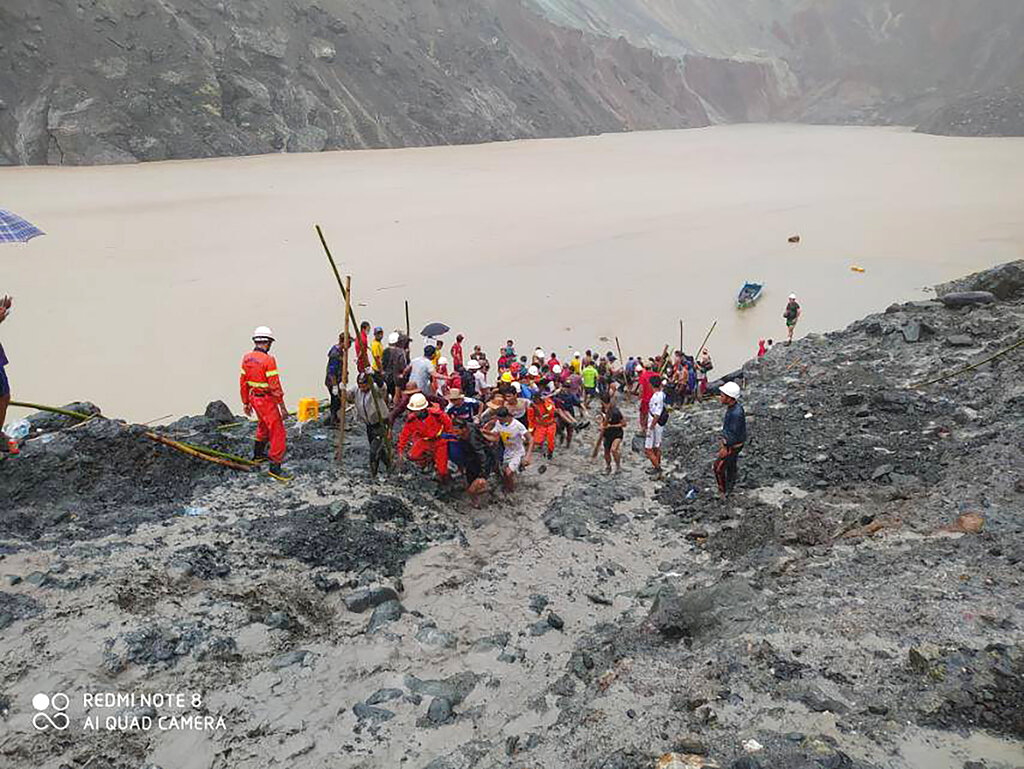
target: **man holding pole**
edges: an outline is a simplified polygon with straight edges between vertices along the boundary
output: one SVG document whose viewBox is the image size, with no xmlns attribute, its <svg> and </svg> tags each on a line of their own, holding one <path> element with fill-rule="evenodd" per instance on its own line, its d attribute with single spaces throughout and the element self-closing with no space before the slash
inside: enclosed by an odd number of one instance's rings
<svg viewBox="0 0 1024 769">
<path fill-rule="evenodd" d="M 284 479 L 288 479 L 281 466 L 286 450 L 286 432 L 283 420 L 288 416 L 280 381 L 277 363 L 269 351 L 275 340 L 271 329 L 260 325 L 253 333 L 254 349 L 243 357 L 241 365 L 240 394 L 246 416 L 251 417 L 255 411 L 258 420 L 253 457 L 257 461 L 269 458 L 271 475 Z"/>
</svg>

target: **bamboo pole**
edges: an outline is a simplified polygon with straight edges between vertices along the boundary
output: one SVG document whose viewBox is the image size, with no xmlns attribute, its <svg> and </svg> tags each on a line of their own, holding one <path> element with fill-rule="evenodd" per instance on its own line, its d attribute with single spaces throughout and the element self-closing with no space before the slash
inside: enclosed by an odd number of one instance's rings
<svg viewBox="0 0 1024 769">
<path fill-rule="evenodd" d="M 57 414 L 83 420 L 91 419 L 92 415 L 71 411 L 49 406 L 29 402 L 11 401 L 9 405 L 15 407 L 25 408 Z"/>
<path fill-rule="evenodd" d="M 1008 353 L 1024 345 L 1024 338 L 1013 345 L 983 360 L 932 380 L 911 385 L 909 389 L 917 389 L 941 382 L 959 375 L 968 372 L 999 358 Z"/>
<path fill-rule="evenodd" d="M 684 331 L 684 324 L 682 320 L 679 321 L 680 341 L 679 350 L 682 354 L 683 351 Z"/>
<path fill-rule="evenodd" d="M 618 337 L 616 336 L 614 337 L 619 357 L 620 365 L 624 365 L 625 361 L 624 361 L 622 352 Z"/>
<path fill-rule="evenodd" d="M 405 300 L 405 309 L 406 331 L 406 336 L 411 339 L 411 330 L 409 308 L 409 304 L 408 300 Z"/>
<path fill-rule="evenodd" d="M 350 299 L 350 292 L 345 288 L 325 237 L 320 226 L 316 225 L 315 227 L 324 250 L 336 278 L 339 288 L 345 299 L 348 310 L 346 317 L 351 320 L 353 328 L 358 329 L 359 325 L 352 309 Z M 382 407 L 382 398 L 378 387 L 372 375 L 369 381 L 377 417 L 385 428 L 385 447 L 387 451 L 389 467 L 393 465 L 393 457 L 391 441 L 391 431 L 385 419 L 386 409 Z"/>
<path fill-rule="evenodd" d="M 337 435 L 336 452 L 336 460 L 340 467 L 342 463 L 347 419 L 347 404 L 349 375 L 349 350 L 351 341 L 349 327 L 349 314 L 351 310 L 351 276 L 346 276 L 344 293 L 345 301 L 345 317 L 342 357 L 342 384 L 340 396 L 341 402 L 341 408 L 340 423 Z"/>
<path fill-rule="evenodd" d="M 260 463 L 236 455 L 213 449 L 209 447 L 178 441 L 183 446 L 207 455 L 229 460 L 235 462 L 252 467 Z"/>
<path fill-rule="evenodd" d="M 185 454 L 202 460 L 244 472 L 249 472 L 251 467 L 214 456 L 208 455 L 180 443 L 148 431 L 144 436 L 149 439 Z"/>
</svg>

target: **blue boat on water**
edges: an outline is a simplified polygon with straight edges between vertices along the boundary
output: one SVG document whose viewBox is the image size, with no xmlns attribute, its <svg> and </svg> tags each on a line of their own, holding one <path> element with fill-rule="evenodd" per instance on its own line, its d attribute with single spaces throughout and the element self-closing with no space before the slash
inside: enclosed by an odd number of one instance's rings
<svg viewBox="0 0 1024 769">
<path fill-rule="evenodd" d="M 762 296 L 764 285 L 759 283 L 747 282 L 740 290 L 736 298 L 736 303 L 737 309 L 747 309 L 755 305 Z"/>
</svg>

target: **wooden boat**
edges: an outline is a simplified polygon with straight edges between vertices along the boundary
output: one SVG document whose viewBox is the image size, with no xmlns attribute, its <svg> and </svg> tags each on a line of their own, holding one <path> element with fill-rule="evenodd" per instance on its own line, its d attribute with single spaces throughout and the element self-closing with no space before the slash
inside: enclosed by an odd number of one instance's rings
<svg viewBox="0 0 1024 769">
<path fill-rule="evenodd" d="M 736 298 L 736 303 L 737 309 L 746 309 L 755 305 L 760 299 L 765 285 L 759 283 L 747 282 L 740 290 Z"/>
</svg>

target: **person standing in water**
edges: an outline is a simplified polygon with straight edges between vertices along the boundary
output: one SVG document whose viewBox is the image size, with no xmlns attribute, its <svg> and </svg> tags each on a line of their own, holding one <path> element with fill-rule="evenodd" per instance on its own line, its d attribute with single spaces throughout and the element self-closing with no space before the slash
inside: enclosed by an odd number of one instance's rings
<svg viewBox="0 0 1024 769">
<path fill-rule="evenodd" d="M 787 345 L 792 343 L 795 328 L 802 314 L 801 308 L 798 302 L 795 294 L 790 294 L 788 298 L 788 302 L 783 316 L 786 320 L 787 332 Z"/>
</svg>

